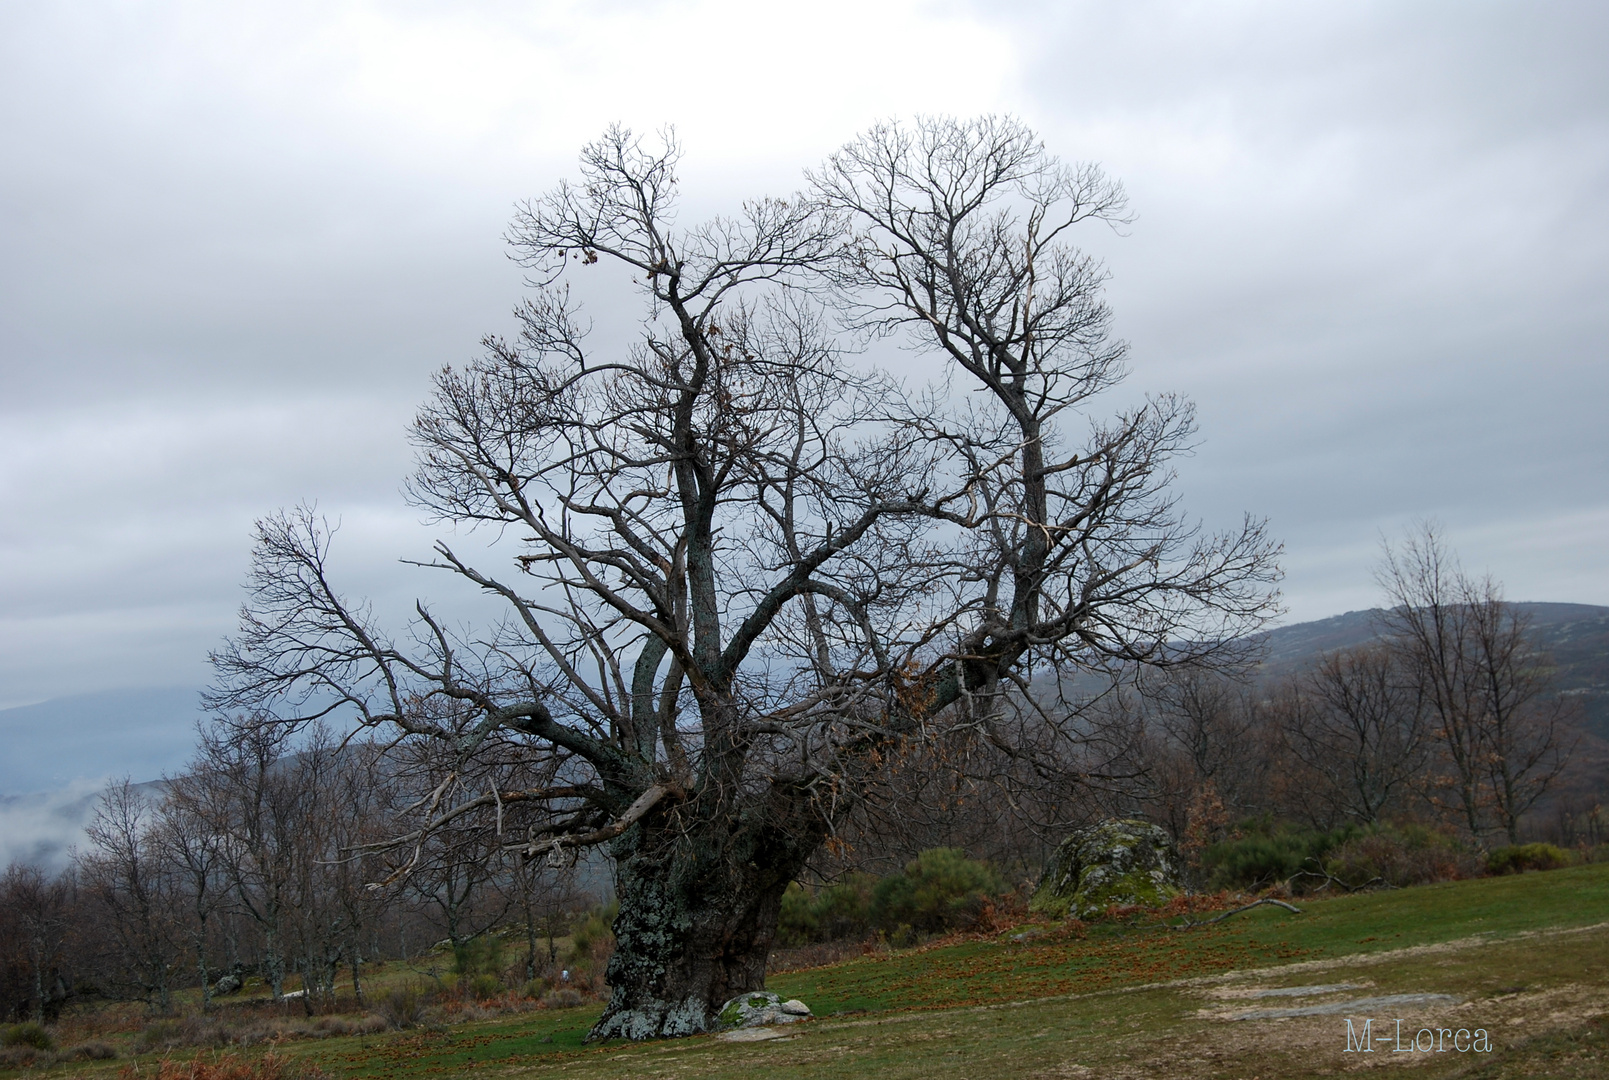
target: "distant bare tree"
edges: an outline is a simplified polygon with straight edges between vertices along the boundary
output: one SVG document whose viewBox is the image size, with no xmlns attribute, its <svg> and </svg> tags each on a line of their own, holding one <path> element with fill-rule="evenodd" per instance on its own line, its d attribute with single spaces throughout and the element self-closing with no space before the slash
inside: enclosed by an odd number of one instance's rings
<svg viewBox="0 0 1609 1080">
<path fill-rule="evenodd" d="M 339 820 L 329 839 L 329 848 L 325 860 L 345 934 L 342 951 L 351 974 L 354 997 L 361 1004 L 364 1000 L 362 968 L 365 961 L 378 959 L 377 944 L 365 951 L 365 940 L 373 943 L 386 904 L 395 902 L 395 893 L 372 887 L 381 867 L 378 859 L 363 854 L 383 838 L 394 834 L 396 822 L 390 796 L 391 781 L 382 748 L 366 743 L 350 743 L 338 751 L 334 773 L 328 780 L 326 802 Z M 334 976 L 331 972 L 330 983 L 333 994 Z"/>
<path fill-rule="evenodd" d="M 1121 219 L 1124 195 L 1094 167 L 1065 167 L 1017 122 L 986 119 L 878 126 L 832 157 L 801 197 L 746 203 L 738 216 L 683 228 L 676 219 L 676 146 L 653 150 L 619 129 L 583 150 L 581 184 L 563 184 L 519 212 L 511 241 L 536 282 L 517 344 L 489 338 L 482 361 L 442 373 L 413 430 L 421 458 L 409 490 L 416 505 L 446 521 L 508 530 L 524 544 L 508 577 L 439 544 L 431 566 L 506 604 L 507 620 L 483 633 L 456 632 L 422 606 L 409 637 L 396 642 L 328 579 L 328 530 L 312 511 L 277 515 L 261 522 L 240 633 L 217 655 L 214 706 L 288 729 L 343 709 L 401 739 L 439 740 L 464 761 L 499 743 L 523 746 L 552 784 L 422 804 L 431 831 L 472 813 L 517 821 L 523 853 L 563 859 L 583 845 L 610 844 L 620 903 L 609 1005 L 592 1035 L 638 1038 L 707 1031 L 727 998 L 760 986 L 784 890 L 872 784 L 892 751 L 967 736 L 1011 747 L 1006 709 L 1038 705 L 1026 692 L 1036 671 L 1197 660 L 1259 625 L 1269 611 L 1276 550 L 1255 521 L 1224 535 L 1203 535 L 1177 511 L 1169 462 L 1194 440 L 1193 410 L 1179 397 L 1152 398 L 1103 423 L 1088 419 L 1094 398 L 1123 377 L 1124 346 L 1111 338 L 1101 267 L 1069 243 L 1079 223 Z M 631 274 L 643 302 L 640 338 L 631 349 L 595 356 L 562 278 L 603 260 Z M 942 375 L 928 391 L 847 367 L 834 325 L 869 334 L 904 333 Z"/>
<path fill-rule="evenodd" d="M 406 881 L 423 908 L 432 911 L 455 952 L 462 950 L 467 943 L 500 925 L 517 896 L 498 887 L 509 870 L 505 863 L 509 857 L 490 830 L 466 827 L 457 829 L 447 827 L 426 838 L 421 859 Z"/>
<path fill-rule="evenodd" d="M 49 876 L 36 866 L 12 863 L 0 877 L 0 1015 L 42 1023 L 53 1020 L 70 995 L 70 979 L 66 970 L 69 932 L 75 913 L 72 901 L 72 881 L 68 875 Z"/>
<path fill-rule="evenodd" d="M 350 849 L 364 843 L 362 806 L 344 803 L 341 776 L 350 759 L 322 725 L 317 725 L 275 771 L 272 807 L 276 825 L 285 837 L 286 893 L 289 899 L 284 915 L 286 942 L 302 981 L 301 1003 L 308 1014 L 334 1006 L 337 974 L 354 934 L 353 917 L 357 911 L 343 893 L 363 887 L 349 862 Z"/>
<path fill-rule="evenodd" d="M 145 797 L 126 778 L 109 786 L 86 831 L 92 846 L 77 859 L 87 892 L 108 914 L 107 924 L 114 932 L 121 983 L 132 988 L 155 1011 L 164 1016 L 171 1011 L 177 964 L 182 952 L 182 899 L 175 867 L 169 863 L 156 831 L 155 813 Z"/>
<path fill-rule="evenodd" d="M 157 811 L 156 836 L 166 858 L 183 879 L 190 910 L 192 946 L 198 974 L 203 1011 L 211 1008 L 212 982 L 208 945 L 214 916 L 229 899 L 230 884 L 226 871 L 226 837 L 217 825 L 227 814 L 217 802 L 225 796 L 219 785 L 208 782 L 203 765 L 195 772 L 168 779 L 166 793 Z"/>
<path fill-rule="evenodd" d="M 1529 617 L 1504 601 L 1491 579 L 1483 579 L 1469 598 L 1469 630 L 1474 642 L 1486 731 L 1485 771 L 1497 823 L 1511 845 L 1518 842 L 1520 819 L 1543 797 L 1566 768 L 1579 737 L 1565 726 L 1566 704 L 1555 692 L 1552 663 L 1534 642 Z"/>
<path fill-rule="evenodd" d="M 412 833 L 375 843 L 375 849 L 402 848 L 409 856 L 390 876 L 434 912 L 455 951 L 500 923 L 516 899 L 516 890 L 503 889 L 520 832 L 514 823 L 521 802 L 529 791 L 556 787 L 553 755 L 526 753 L 524 748 L 495 738 L 473 755 L 455 754 L 452 747 L 432 741 L 415 741 L 400 747 L 391 757 L 390 782 L 391 814 L 402 817 L 423 803 L 432 803 L 435 825 Z M 492 814 L 476 813 L 489 797 L 493 801 Z M 496 805 L 505 794 L 510 804 L 505 814 Z"/>
<path fill-rule="evenodd" d="M 1438 532 L 1426 524 L 1397 549 L 1387 548 L 1379 578 L 1393 604 L 1384 621 L 1427 697 L 1455 796 L 1455 807 L 1471 836 L 1486 836 L 1489 822 L 1514 844 L 1522 816 L 1545 794 L 1567 764 L 1575 742 L 1561 725 L 1562 703 L 1551 691 L 1548 659 L 1533 645 L 1527 617 L 1502 599 L 1500 589 L 1490 577 L 1475 579 L 1459 569 Z"/>
<path fill-rule="evenodd" d="M 223 865 L 235 902 L 261 933 L 261 969 L 277 1002 L 284 994 L 286 920 L 291 904 L 298 843 L 296 832 L 301 823 L 294 812 L 295 792 L 284 783 L 285 733 L 270 725 L 241 725 L 239 731 L 211 731 L 203 736 L 195 779 L 215 788 L 200 805 L 217 815 L 210 824 L 222 841 Z"/>
<path fill-rule="evenodd" d="M 1326 826 L 1341 820 L 1373 824 L 1413 786 L 1422 782 L 1429 764 L 1431 737 L 1427 689 L 1395 651 L 1377 644 L 1325 655 L 1281 695 L 1279 715 L 1287 746 L 1306 770 L 1305 796 L 1325 809 Z"/>
<path fill-rule="evenodd" d="M 1270 760 L 1267 725 L 1252 684 L 1244 677 L 1201 668 L 1180 667 L 1144 681 L 1144 689 L 1151 720 L 1164 736 L 1167 745 L 1182 757 L 1189 786 L 1186 798 L 1219 797 L 1242 814 L 1267 809 Z"/>
</svg>

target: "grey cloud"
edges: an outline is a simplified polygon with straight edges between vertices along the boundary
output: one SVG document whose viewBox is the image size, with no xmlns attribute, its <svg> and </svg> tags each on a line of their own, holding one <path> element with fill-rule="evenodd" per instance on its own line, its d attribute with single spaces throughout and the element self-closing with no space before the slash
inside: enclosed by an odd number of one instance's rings
<svg viewBox="0 0 1609 1080">
<path fill-rule="evenodd" d="M 1114 271 L 1111 291 L 1120 330 L 1134 342 L 1137 384 L 1183 390 L 1199 401 L 1205 444 L 1181 472 L 1188 502 L 1214 521 L 1244 509 L 1266 514 L 1290 546 L 1288 592 L 1294 616 L 1308 618 L 1376 601 L 1370 572 L 1380 538 L 1417 516 L 1441 517 L 1470 564 L 1492 569 L 1518 596 L 1590 602 L 1609 600 L 1601 536 L 1590 531 L 1609 505 L 1609 431 L 1599 416 L 1609 393 L 1609 289 L 1609 72 L 1600 61 L 1609 17 L 1596 5 L 1137 5 L 1024 5 L 1012 9 L 1024 48 L 1033 52 L 1030 114 L 1069 155 L 1098 157 L 1128 182 L 1139 217 L 1126 238 L 1095 238 Z M 1585 541 L 1538 558 L 1534 537 L 1565 522 Z"/>
<path fill-rule="evenodd" d="M 67 865 L 75 848 L 82 848 L 86 842 L 85 829 L 93 816 L 103 785 L 96 782 L 84 782 L 60 791 L 14 796 L 0 795 L 0 865 L 28 864 L 54 873 Z"/>
<path fill-rule="evenodd" d="M 1490 567 L 1524 598 L 1609 603 L 1604 526 L 1609 520 L 1609 436 L 1598 415 L 1608 395 L 1609 97 L 1601 54 L 1608 17 L 1595 5 L 1212 5 L 1123 3 L 987 7 L 1012 28 L 1022 60 L 1014 105 L 1065 156 L 1099 158 L 1129 185 L 1138 217 L 1126 234 L 1085 237 L 1110 263 L 1118 329 L 1134 343 L 1133 392 L 1179 388 L 1198 400 L 1205 443 L 1181 468 L 1186 503 L 1215 525 L 1260 512 L 1288 542 L 1292 615 L 1312 618 L 1376 602 L 1369 572 L 1379 535 L 1422 513 L 1442 516 L 1470 564 Z M 471 356 L 482 333 L 506 330 L 521 281 L 499 240 L 513 203 L 569 172 L 575 149 L 500 135 L 437 142 L 323 100 L 344 74 L 316 38 L 311 6 L 235 27 L 226 49 L 160 2 L 134 8 L 11 6 L 0 23 L 0 500 L 0 704 L 118 686 L 204 681 L 203 655 L 231 625 L 254 517 L 306 498 L 345 522 L 336 549 L 348 588 L 397 613 L 435 581 L 393 561 L 425 550 L 429 536 L 396 493 L 410 458 L 401 433 L 435 366 Z M 603 347 L 623 334 L 606 288 L 592 303 Z M 687 151 L 745 169 L 740 131 L 728 145 Z M 551 109 L 587 88 L 552 86 Z"/>
</svg>

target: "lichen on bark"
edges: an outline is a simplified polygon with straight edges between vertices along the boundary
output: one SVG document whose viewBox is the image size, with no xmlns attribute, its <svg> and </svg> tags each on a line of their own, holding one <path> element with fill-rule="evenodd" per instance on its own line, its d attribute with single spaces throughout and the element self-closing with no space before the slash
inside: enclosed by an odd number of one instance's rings
<svg viewBox="0 0 1609 1080">
<path fill-rule="evenodd" d="M 783 894 L 824 838 L 827 825 L 805 790 L 774 783 L 765 799 L 745 807 L 729 807 L 711 792 L 705 806 L 683 805 L 647 817 L 613 844 L 620 909 L 615 924 L 617 946 L 606 973 L 613 995 L 589 1039 L 668 1037 L 717 1030 L 722 1007 L 740 993 L 764 990 L 765 966 L 775 934 Z"/>
</svg>

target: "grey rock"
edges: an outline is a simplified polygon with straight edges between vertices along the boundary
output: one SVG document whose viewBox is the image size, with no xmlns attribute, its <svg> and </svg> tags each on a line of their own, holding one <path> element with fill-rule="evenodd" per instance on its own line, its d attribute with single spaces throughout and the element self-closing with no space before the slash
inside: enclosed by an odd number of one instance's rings
<svg viewBox="0 0 1609 1080">
<path fill-rule="evenodd" d="M 242 980 L 235 974 L 225 974 L 216 981 L 213 988 L 213 993 L 220 996 L 234 993 L 242 988 Z"/>
<path fill-rule="evenodd" d="M 736 1029 L 719 1033 L 715 1037 L 719 1040 L 729 1042 L 758 1042 L 790 1038 L 794 1037 L 774 1028 L 765 1028 Z"/>
<path fill-rule="evenodd" d="M 724 1005 L 719 1015 L 719 1027 L 726 1030 L 758 1028 L 808 1019 L 812 1014 L 807 1005 L 796 999 L 784 1002 L 778 995 L 769 992 L 755 991 L 734 997 Z"/>
<path fill-rule="evenodd" d="M 1346 983 L 1261 989 L 1250 992 L 1248 996 L 1254 998 L 1294 997 L 1315 996 L 1360 988 L 1360 984 Z"/>
<path fill-rule="evenodd" d="M 1057 847 L 1029 904 L 1032 912 L 1058 917 L 1090 918 L 1102 914 L 1110 905 L 1158 907 L 1182 893 L 1182 863 L 1172 839 L 1163 828 L 1137 819 L 1111 819 L 1072 833 Z"/>
<path fill-rule="evenodd" d="M 1229 1018 L 1236 1021 L 1330 1015 L 1349 1015 L 1362 1017 L 1393 1012 L 1419 1011 L 1438 1006 L 1451 1006 L 1461 1004 L 1464 999 L 1452 995 L 1429 993 L 1412 993 L 1351 999 L 1310 1006 L 1281 1009 L 1265 1009 L 1244 1011 Z"/>
</svg>

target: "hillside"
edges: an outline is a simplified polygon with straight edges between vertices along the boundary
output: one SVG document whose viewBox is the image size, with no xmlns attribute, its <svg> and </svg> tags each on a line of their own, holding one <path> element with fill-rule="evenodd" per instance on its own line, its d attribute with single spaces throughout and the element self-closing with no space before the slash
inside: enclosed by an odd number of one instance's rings
<svg viewBox="0 0 1609 1080">
<path fill-rule="evenodd" d="M 78 781 L 99 781 L 109 776 L 129 775 L 136 780 L 149 780 L 180 768 L 190 755 L 195 744 L 197 722 L 203 718 L 196 686 L 121 689 L 63 697 L 35 704 L 0 710 L 0 744 L 8 749 L 0 758 L 0 797 L 59 791 Z"/>
<path fill-rule="evenodd" d="M 773 975 L 769 987 L 814 1007 L 813 1022 L 744 1033 L 752 1038 L 709 1037 L 595 1046 L 582 1042 L 597 1003 L 434 1024 L 416 1030 L 281 1041 L 274 1052 L 317 1066 L 336 1080 L 409 1080 L 448 1075 L 590 1078 L 828 1078 L 983 1077 L 1026 1080 L 1317 1077 L 1388 1064 L 1394 1076 L 1544 1076 L 1572 1080 L 1602 1077 L 1609 1068 L 1609 863 L 1298 902 L 1299 914 L 1264 906 L 1216 925 L 1182 928 L 1178 919 L 1025 926 L 903 950 L 884 950 L 825 967 Z M 111 1077 L 154 1066 L 158 1054 L 146 1052 L 134 1067 L 126 1059 L 61 1065 L 55 1075 Z M 1373 1050 L 1359 1049 L 1357 1032 L 1372 1021 Z M 137 1049 L 133 1031 L 117 1041 Z"/>
<path fill-rule="evenodd" d="M 1560 690 L 1579 701 L 1585 729 L 1598 738 L 1609 741 L 1609 607 L 1563 603 L 1526 602 L 1513 605 L 1530 618 L 1539 644 L 1550 653 L 1559 671 Z M 1260 636 L 1266 650 L 1262 668 L 1270 675 L 1281 675 L 1305 666 L 1322 653 L 1361 644 L 1379 636 L 1380 609 L 1370 609 L 1275 629 Z"/>
</svg>

